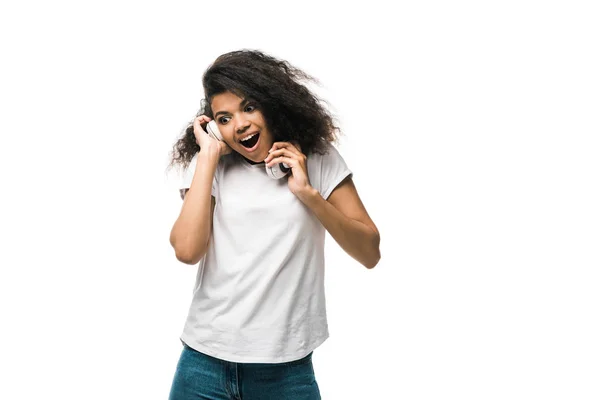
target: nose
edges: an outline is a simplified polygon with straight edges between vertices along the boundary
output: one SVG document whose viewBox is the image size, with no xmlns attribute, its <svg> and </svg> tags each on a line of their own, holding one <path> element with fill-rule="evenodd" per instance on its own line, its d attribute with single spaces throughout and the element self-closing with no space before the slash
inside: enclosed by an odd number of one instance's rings
<svg viewBox="0 0 600 400">
<path fill-rule="evenodd" d="M 250 121 L 246 118 L 243 117 L 239 117 L 236 121 L 236 131 L 239 135 L 243 133 L 248 129 L 250 125 Z"/>
</svg>

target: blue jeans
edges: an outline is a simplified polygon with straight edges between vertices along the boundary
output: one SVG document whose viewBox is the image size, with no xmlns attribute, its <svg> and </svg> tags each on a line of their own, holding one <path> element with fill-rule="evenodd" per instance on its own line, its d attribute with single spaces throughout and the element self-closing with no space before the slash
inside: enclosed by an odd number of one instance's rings
<svg viewBox="0 0 600 400">
<path fill-rule="evenodd" d="M 272 364 L 266 363 L 238 363 L 222 360 L 197 351 L 183 343 L 183 349 L 177 365 L 170 393 L 169 400 L 317 400 L 321 399 L 320 393 L 315 377 L 312 362 L 312 352 L 301 359 L 288 362 Z"/>
</svg>

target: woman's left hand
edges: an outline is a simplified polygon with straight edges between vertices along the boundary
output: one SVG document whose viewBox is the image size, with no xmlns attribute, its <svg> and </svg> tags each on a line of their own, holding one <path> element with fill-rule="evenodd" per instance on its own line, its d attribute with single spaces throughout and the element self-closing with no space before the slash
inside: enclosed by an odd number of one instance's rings
<svg viewBox="0 0 600 400">
<path fill-rule="evenodd" d="M 272 166 L 282 162 L 291 167 L 291 174 L 287 176 L 288 182 L 288 186 L 292 193 L 301 198 L 309 194 L 314 190 L 310 184 L 306 164 L 307 157 L 301 152 L 300 147 L 297 143 L 283 142 L 275 142 L 272 147 L 269 154 L 265 160 L 265 162 L 268 166 Z"/>
</svg>

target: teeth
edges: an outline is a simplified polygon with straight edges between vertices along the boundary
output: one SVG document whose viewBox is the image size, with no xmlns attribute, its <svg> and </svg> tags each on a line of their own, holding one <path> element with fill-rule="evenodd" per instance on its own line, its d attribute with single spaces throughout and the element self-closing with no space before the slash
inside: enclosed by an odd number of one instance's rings
<svg viewBox="0 0 600 400">
<path fill-rule="evenodd" d="M 256 134 L 253 134 L 245 138 L 240 140 L 240 141 L 244 142 L 242 141 L 246 141 L 250 139 L 256 135 L 258 133 L 254 133 Z"/>
</svg>

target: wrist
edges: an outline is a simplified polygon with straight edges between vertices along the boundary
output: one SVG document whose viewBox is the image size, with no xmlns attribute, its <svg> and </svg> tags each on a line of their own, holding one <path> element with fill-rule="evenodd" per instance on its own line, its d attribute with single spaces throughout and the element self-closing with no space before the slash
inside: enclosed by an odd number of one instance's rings
<svg viewBox="0 0 600 400">
<path fill-rule="evenodd" d="M 311 186 L 308 187 L 308 188 L 297 194 L 297 196 L 305 205 L 309 206 L 315 202 L 315 200 L 320 200 L 318 199 L 322 198 L 320 192 L 319 194 L 318 190 Z"/>
<path fill-rule="evenodd" d="M 212 151 L 209 149 L 201 149 L 198 155 L 197 166 L 203 165 L 202 167 L 210 166 L 212 165 L 217 166 L 220 156 L 218 151 Z"/>
</svg>

